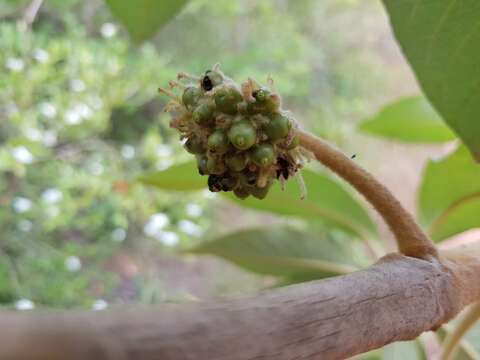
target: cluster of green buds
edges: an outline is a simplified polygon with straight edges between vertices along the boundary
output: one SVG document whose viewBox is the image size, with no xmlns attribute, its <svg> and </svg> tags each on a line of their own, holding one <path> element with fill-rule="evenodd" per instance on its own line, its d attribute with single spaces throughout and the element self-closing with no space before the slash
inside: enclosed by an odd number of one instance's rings
<svg viewBox="0 0 480 360">
<path fill-rule="evenodd" d="M 180 72 L 177 79 L 183 82 L 170 81 L 171 90 L 177 88 L 183 91 L 181 97 L 170 90 L 160 88 L 159 91 L 172 98 L 164 110 L 174 113 L 170 125 L 179 131 L 186 150 L 196 156 L 199 174 L 208 176 L 208 187 L 211 192 L 233 191 L 236 196 L 243 199 L 251 195 L 260 199 L 265 197 L 276 178 L 283 182 L 295 175 L 302 165 L 296 122 L 288 112 L 281 109 L 281 98 L 274 90 L 273 81 L 269 78 L 269 88 L 260 85 L 250 78 L 240 86 L 222 73 L 216 64 L 212 70 L 207 70 L 203 76 L 199 77 Z"/>
</svg>

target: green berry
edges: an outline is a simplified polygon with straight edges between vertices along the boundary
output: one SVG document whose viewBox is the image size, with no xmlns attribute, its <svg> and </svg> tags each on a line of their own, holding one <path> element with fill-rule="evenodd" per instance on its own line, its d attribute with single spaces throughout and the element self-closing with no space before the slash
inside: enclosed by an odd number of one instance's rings
<svg viewBox="0 0 480 360">
<path fill-rule="evenodd" d="M 204 175 L 209 174 L 207 167 L 208 158 L 207 157 L 203 155 L 204 156 L 197 155 L 197 163 L 198 171 L 200 175 Z"/>
<path fill-rule="evenodd" d="M 293 139 L 292 139 L 288 145 L 285 144 L 282 146 L 284 149 L 291 150 L 295 148 L 299 145 L 300 141 L 298 134 L 296 134 Z"/>
<path fill-rule="evenodd" d="M 208 100 L 199 104 L 193 112 L 193 120 L 198 124 L 205 124 L 209 122 L 209 121 L 213 119 L 213 114 L 215 110 L 215 106 L 213 102 Z"/>
<path fill-rule="evenodd" d="M 255 98 L 257 102 L 262 103 L 266 102 L 269 96 L 270 96 L 270 92 L 268 89 L 262 88 L 253 93 L 253 97 Z"/>
<path fill-rule="evenodd" d="M 202 142 L 198 137 L 194 136 L 190 138 L 185 142 L 184 146 L 187 151 L 192 154 L 201 154 L 205 152 L 205 148 Z"/>
<path fill-rule="evenodd" d="M 237 113 L 237 105 L 243 100 L 242 96 L 239 91 L 234 88 L 230 87 L 224 87 L 215 92 L 215 98 L 214 96 L 216 106 L 219 111 L 229 114 L 233 114 Z"/>
<path fill-rule="evenodd" d="M 292 126 L 291 122 L 289 118 L 283 115 L 279 114 L 274 114 L 270 120 L 263 128 L 266 134 L 271 141 L 275 141 L 287 136 Z"/>
<path fill-rule="evenodd" d="M 257 165 L 261 167 L 265 167 L 270 165 L 274 163 L 275 159 L 275 155 L 274 150 L 272 145 L 268 144 L 261 144 L 253 149 L 251 152 L 251 160 Z"/>
<path fill-rule="evenodd" d="M 237 149 L 241 150 L 245 150 L 249 148 L 255 144 L 256 140 L 256 131 L 254 127 L 246 120 L 242 120 L 232 125 L 228 133 L 228 137 L 231 142 Z"/>
<path fill-rule="evenodd" d="M 238 187 L 233 190 L 233 191 L 236 196 L 241 199 L 245 199 L 246 198 L 250 195 L 250 191 L 245 187 Z"/>
<path fill-rule="evenodd" d="M 209 150 L 214 153 L 219 154 L 223 154 L 228 151 L 229 147 L 229 141 L 224 131 L 222 130 L 216 130 L 208 137 L 207 144 Z"/>
<path fill-rule="evenodd" d="M 182 101 L 185 106 L 188 110 L 192 110 L 198 103 L 199 100 L 201 96 L 201 92 L 199 88 L 192 86 L 188 86 L 184 91 L 182 97 Z"/>
<path fill-rule="evenodd" d="M 230 155 L 225 157 L 225 162 L 227 166 L 230 170 L 238 172 L 244 170 L 247 164 L 247 160 L 246 157 L 242 154 L 233 154 L 235 155 Z"/>
<path fill-rule="evenodd" d="M 271 114 L 279 111 L 280 105 L 280 98 L 277 94 L 272 94 L 268 89 L 262 88 L 252 93 L 254 94 L 251 95 L 255 98 L 255 102 L 248 103 L 247 107 L 247 111 L 251 114 Z"/>
<path fill-rule="evenodd" d="M 202 79 L 201 84 L 203 90 L 208 91 L 212 90 L 213 88 L 214 87 L 219 85 L 223 82 L 224 78 L 223 74 L 221 72 L 214 70 L 208 70 Z"/>
<path fill-rule="evenodd" d="M 225 171 L 225 167 L 223 163 L 213 158 L 208 158 L 206 165 L 207 171 L 209 174 L 220 175 L 224 173 Z"/>
<path fill-rule="evenodd" d="M 254 186 L 256 187 L 252 187 L 250 190 L 251 195 L 258 199 L 264 199 L 268 193 L 269 189 L 269 186 L 266 186 L 262 188 L 258 187 Z"/>
</svg>

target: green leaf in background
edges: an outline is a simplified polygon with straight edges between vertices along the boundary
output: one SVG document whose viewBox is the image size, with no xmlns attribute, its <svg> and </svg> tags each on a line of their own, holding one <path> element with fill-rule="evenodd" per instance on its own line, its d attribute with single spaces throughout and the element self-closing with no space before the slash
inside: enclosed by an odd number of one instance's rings
<svg viewBox="0 0 480 360">
<path fill-rule="evenodd" d="M 480 162 L 480 103 L 479 99 L 480 81 L 480 35 L 479 24 L 480 4 L 479 0 L 465 0 L 461 1 L 451 0 L 382 0 L 389 14 L 394 33 L 415 73 L 423 90 L 428 98 L 445 120 L 471 150 L 475 158 Z"/>
<path fill-rule="evenodd" d="M 273 185 L 265 199 L 259 200 L 252 197 L 243 200 L 236 198 L 232 193 L 222 193 L 230 200 L 244 207 L 269 212 L 280 215 L 298 216 L 309 220 L 324 221 L 329 225 L 338 227 L 362 238 L 372 237 L 376 236 L 376 228 L 366 211 L 345 188 L 336 181 L 326 176 L 304 168 L 302 172 L 308 191 L 307 197 L 301 201 L 299 187 L 294 180 L 287 182 L 284 192 L 278 182 Z M 198 190 L 207 188 L 206 177 L 201 177 L 198 173 L 195 161 L 191 161 L 182 164 L 173 166 L 165 170 L 146 175 L 140 178 L 142 182 L 165 190 L 184 191 Z"/>
<path fill-rule="evenodd" d="M 218 256 L 230 261 L 241 267 L 256 273 L 288 278 L 294 278 L 297 282 L 342 274 L 357 270 L 358 268 L 350 256 L 351 252 L 347 243 L 343 244 L 332 238 L 319 239 L 308 233 L 284 227 L 270 228 L 254 229 L 237 232 L 203 243 L 190 251 L 199 254 L 210 254 Z"/>
<path fill-rule="evenodd" d="M 398 342 L 392 343 L 388 345 L 383 348 L 383 360 L 402 360 L 406 359 L 413 360 L 425 360 L 426 358 L 422 344 L 417 339 L 412 341 L 404 342 Z"/>
<path fill-rule="evenodd" d="M 140 42 L 152 36 L 165 24 L 179 12 L 189 0 L 106 0 L 112 12 L 123 24 L 127 29 L 135 41 Z"/>
<path fill-rule="evenodd" d="M 305 168 L 301 173 L 304 179 L 308 192 L 305 199 L 301 199 L 298 184 L 293 180 L 288 181 L 283 192 L 279 183 L 274 184 L 265 199 L 260 200 L 250 197 L 244 200 L 239 199 L 232 195 L 227 195 L 231 200 L 244 207 L 260 210 L 282 215 L 298 216 L 308 220 L 323 221 L 329 225 L 341 228 L 362 238 L 366 238 L 376 234 L 376 228 L 366 211 L 350 193 L 341 185 L 331 178 Z"/>
<path fill-rule="evenodd" d="M 202 177 L 198 174 L 197 166 L 195 161 L 190 161 L 175 165 L 174 165 L 165 170 L 155 172 L 141 176 L 139 179 L 142 183 L 156 187 L 164 190 L 187 191 L 200 190 L 206 188 L 207 184 L 206 178 Z"/>
<path fill-rule="evenodd" d="M 468 340 L 464 338 L 460 342 L 456 353 L 453 358 L 455 360 L 478 360 L 480 357 L 480 355 L 472 345 L 474 343 L 467 340 L 479 341 L 475 336 L 473 339 L 469 338 Z M 454 327 L 450 324 L 446 324 L 441 327 L 436 332 L 441 341 L 445 340 L 446 336 L 453 331 Z"/>
<path fill-rule="evenodd" d="M 465 147 L 461 146 L 453 153 L 438 161 L 430 161 L 425 169 L 419 195 L 419 215 L 422 224 L 428 228 L 430 234 L 435 241 L 440 241 L 446 238 L 472 228 L 480 227 L 480 181 L 480 168 L 473 160 Z"/>
<path fill-rule="evenodd" d="M 380 112 L 360 124 L 360 129 L 365 132 L 378 136 L 401 141 L 416 143 L 432 143 L 443 142 L 455 139 L 455 135 L 444 123 L 437 113 L 424 97 L 417 96 L 405 98 L 390 104 L 382 108 Z"/>
</svg>

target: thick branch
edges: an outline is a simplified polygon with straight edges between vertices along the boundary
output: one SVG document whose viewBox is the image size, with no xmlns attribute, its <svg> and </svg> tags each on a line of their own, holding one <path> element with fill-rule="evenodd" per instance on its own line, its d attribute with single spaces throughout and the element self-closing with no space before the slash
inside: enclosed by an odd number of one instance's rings
<svg viewBox="0 0 480 360">
<path fill-rule="evenodd" d="M 415 221 L 412 216 L 400 203 L 386 187 L 378 181 L 370 174 L 341 152 L 320 139 L 306 132 L 300 132 L 300 145 L 313 153 L 318 161 L 336 173 L 348 182 L 370 202 L 383 218 L 391 230 L 395 235 L 400 252 L 408 256 L 420 257 L 437 256 L 437 251 L 429 238 Z"/>
<path fill-rule="evenodd" d="M 141 359 L 184 360 L 195 359 L 224 360 L 341 359 L 379 347 L 394 341 L 414 339 L 424 331 L 435 329 L 453 317 L 468 303 L 480 298 L 480 261 L 476 258 L 469 258 L 465 267 L 456 259 L 445 260 L 443 265 L 436 260 L 428 261 L 394 254 L 386 257 L 369 269 L 339 277 L 281 288 L 259 296 L 227 302 L 189 305 L 166 305 L 155 309 L 115 310 L 100 313 L 94 312 L 29 314 L 3 313 L 0 317 L 0 359 L 24 358 L 33 359 Z M 473 280 L 469 287 L 463 286 Z"/>
</svg>

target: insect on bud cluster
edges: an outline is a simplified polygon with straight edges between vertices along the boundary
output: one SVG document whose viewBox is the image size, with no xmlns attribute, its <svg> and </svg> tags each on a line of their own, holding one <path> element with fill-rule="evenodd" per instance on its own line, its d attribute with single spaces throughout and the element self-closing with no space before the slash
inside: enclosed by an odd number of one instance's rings
<svg viewBox="0 0 480 360">
<path fill-rule="evenodd" d="M 297 124 L 289 113 L 281 109 L 281 98 L 273 89 L 273 81 L 270 80 L 270 88 L 262 86 L 250 78 L 240 86 L 222 73 L 217 65 L 199 78 L 185 73 L 178 73 L 178 79 L 182 82 L 170 81 L 170 88 L 180 88 L 183 92 L 180 97 L 170 90 L 158 89 L 173 99 L 167 105 L 166 110 L 175 114 L 169 125 L 179 131 L 186 150 L 196 156 L 199 174 L 208 176 L 208 186 L 211 192 L 233 191 L 236 196 L 243 199 L 251 195 L 260 199 L 265 197 L 275 179 L 279 179 L 282 183 L 290 177 L 295 176 L 302 165 L 302 153 L 298 144 Z"/>
</svg>

